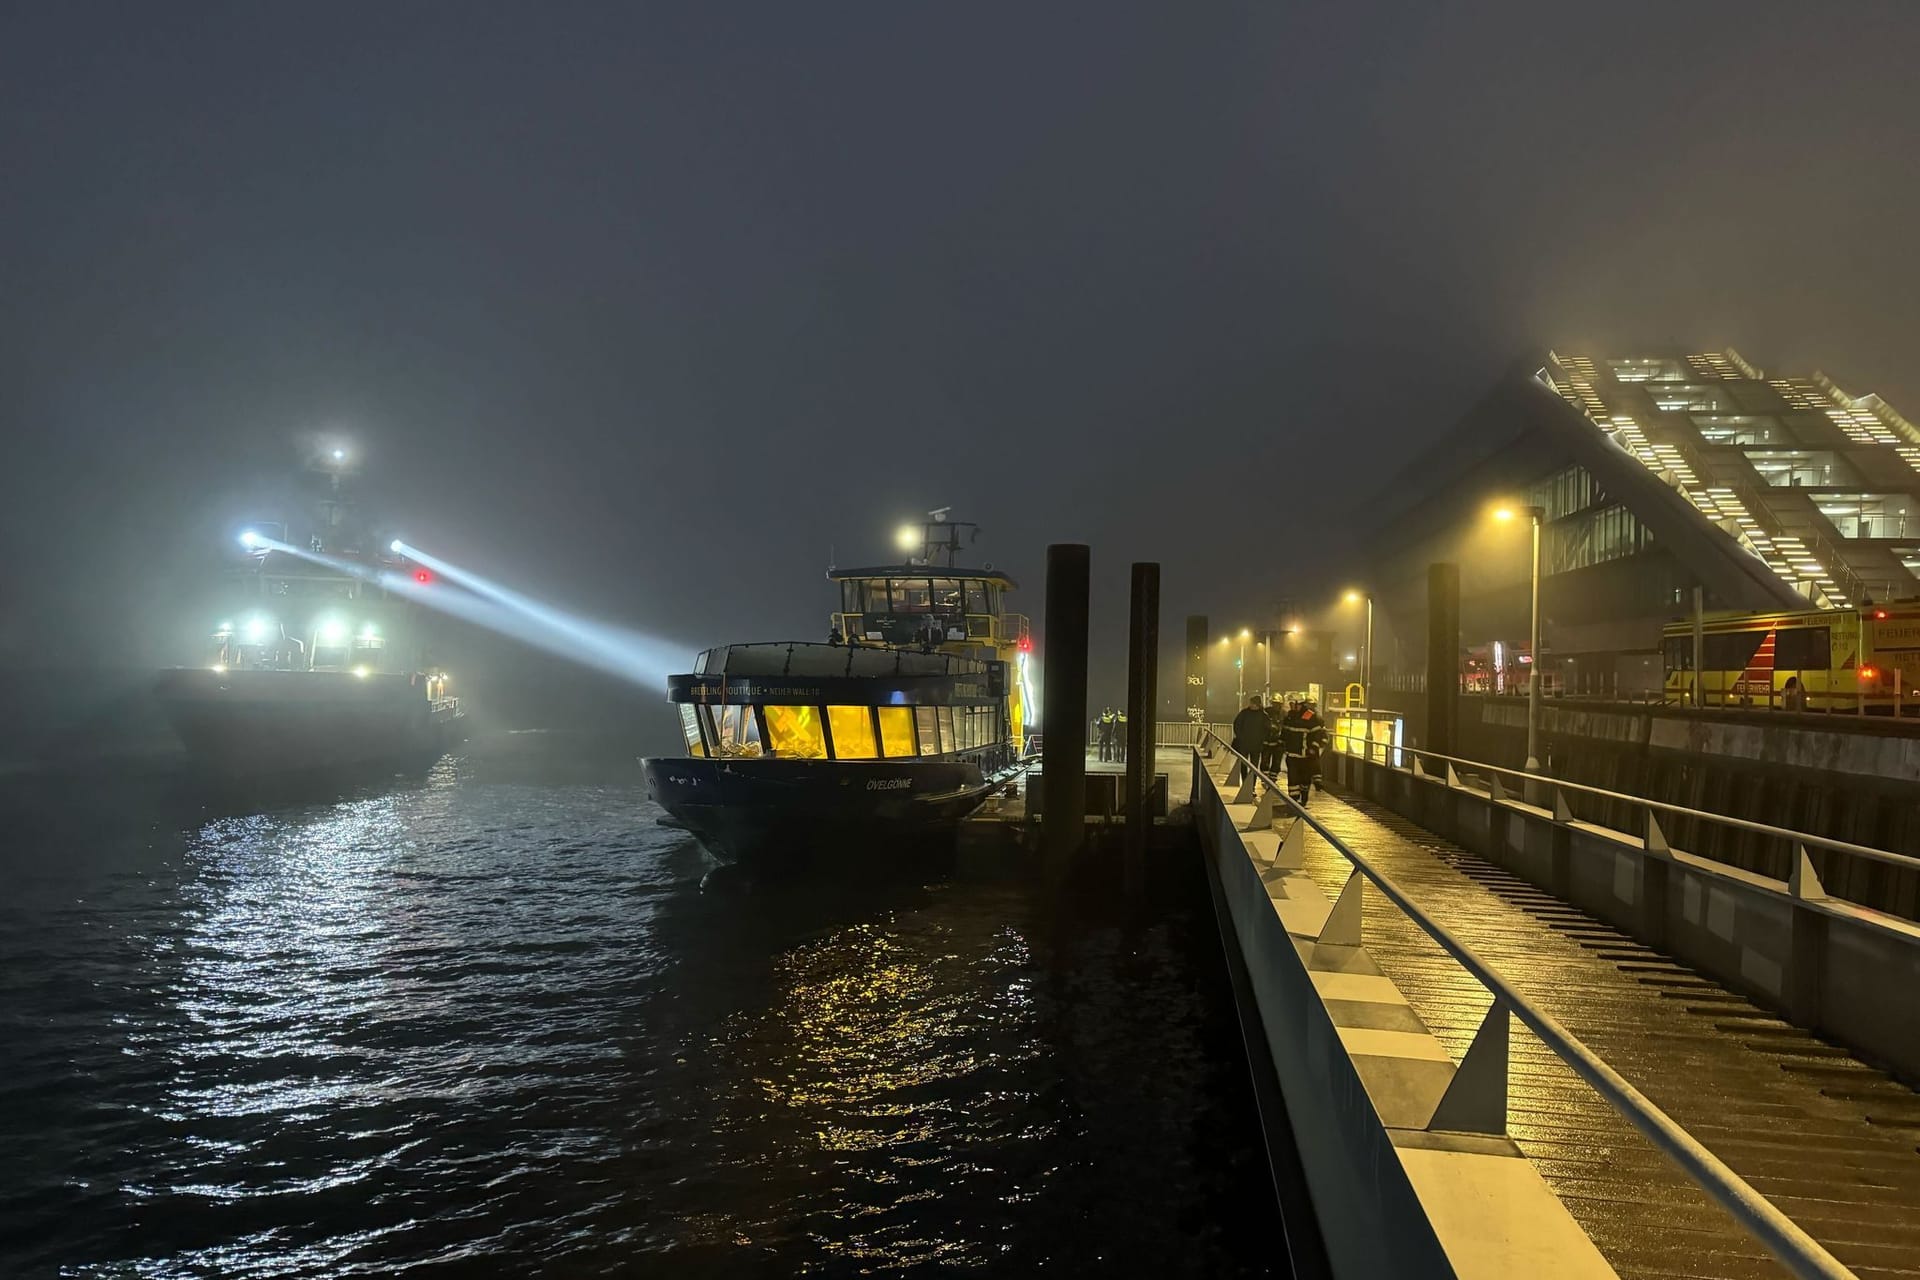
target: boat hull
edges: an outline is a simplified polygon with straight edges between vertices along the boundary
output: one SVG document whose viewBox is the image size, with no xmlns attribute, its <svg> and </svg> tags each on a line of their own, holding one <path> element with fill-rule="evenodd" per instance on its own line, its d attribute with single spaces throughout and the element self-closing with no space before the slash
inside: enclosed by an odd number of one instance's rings
<svg viewBox="0 0 1920 1280">
<path fill-rule="evenodd" d="M 661 757 L 641 761 L 651 797 L 720 861 L 766 867 L 796 866 L 829 859 L 906 861 L 950 851 L 959 824 L 982 803 L 992 786 L 977 764 L 958 761 L 868 761 Z"/>
<path fill-rule="evenodd" d="M 164 671 L 156 687 L 157 700 L 198 768 L 220 775 L 255 776 L 386 763 L 403 764 L 432 759 L 456 742 L 463 732 L 464 718 L 454 704 L 430 702 L 421 683 L 401 675 L 356 676 L 349 672 L 251 671 L 216 672 L 207 668 Z"/>
</svg>

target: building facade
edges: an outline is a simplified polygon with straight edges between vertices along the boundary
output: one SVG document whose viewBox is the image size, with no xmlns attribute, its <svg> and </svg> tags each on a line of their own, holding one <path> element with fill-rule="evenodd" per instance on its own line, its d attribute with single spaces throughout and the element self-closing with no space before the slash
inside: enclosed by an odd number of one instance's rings
<svg viewBox="0 0 1920 1280">
<path fill-rule="evenodd" d="M 1492 507 L 1538 508 L 1541 524 L 1542 670 L 1551 689 L 1625 696 L 1661 688 L 1661 628 L 1691 614 L 1696 587 L 1708 612 L 1852 607 L 1920 597 L 1920 431 L 1876 396 L 1850 394 L 1823 376 L 1770 377 L 1730 350 L 1703 354 L 1656 352 L 1607 357 L 1548 352 L 1523 360 L 1389 487 L 1372 509 L 1380 513 L 1365 540 L 1369 571 L 1389 626 L 1378 652 L 1386 686 L 1424 666 L 1425 566 L 1444 559 L 1461 565 L 1461 636 L 1468 689 L 1494 692 L 1524 689 L 1528 664 L 1530 522 L 1489 520 Z"/>
</svg>

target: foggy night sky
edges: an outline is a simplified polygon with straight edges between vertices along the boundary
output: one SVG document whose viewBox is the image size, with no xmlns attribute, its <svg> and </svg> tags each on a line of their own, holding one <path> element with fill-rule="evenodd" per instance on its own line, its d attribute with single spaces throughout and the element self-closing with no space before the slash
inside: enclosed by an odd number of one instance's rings
<svg viewBox="0 0 1920 1280">
<path fill-rule="evenodd" d="M 1096 705 L 1122 694 L 1127 562 L 1159 559 L 1169 654 L 1188 611 L 1234 626 L 1277 597 L 1316 598 L 1340 584 L 1342 533 L 1402 449 L 1445 427 L 1525 349 L 1737 348 L 1765 368 L 1830 374 L 1918 415 L 1920 104 L 1911 82 L 1920 4 L 1396 4 L 23 5 L 0 10 L 0 529 L 7 543 L 0 663 L 180 663 L 170 605 L 290 466 L 299 432 L 340 430 L 365 450 L 384 513 L 415 543 L 691 648 L 733 639 L 824 638 L 829 547 L 843 566 L 889 559 L 895 524 L 940 505 L 987 526 L 979 553 L 1023 579 L 1022 607 L 1041 615 L 1045 543 L 1084 539 L 1095 549 Z"/>
</svg>

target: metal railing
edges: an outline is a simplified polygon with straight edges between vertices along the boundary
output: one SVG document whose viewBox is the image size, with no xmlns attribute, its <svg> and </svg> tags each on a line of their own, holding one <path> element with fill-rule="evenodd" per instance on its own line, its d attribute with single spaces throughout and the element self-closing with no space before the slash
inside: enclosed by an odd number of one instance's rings
<svg viewBox="0 0 1920 1280">
<path fill-rule="evenodd" d="M 1603 823 L 1589 823 L 1641 841 L 1644 851 L 1671 854 L 1672 848 L 1655 815 L 1664 814 L 1701 826 L 1713 826 L 1783 842 L 1790 857 L 1785 889 L 1772 891 L 1796 899 L 1835 899 L 1871 912 L 1878 909 L 1828 893 L 1817 876 L 1801 872 L 1802 860 L 1809 851 L 1818 850 L 1920 871 L 1920 857 L 1726 815 L 1554 778 L 1543 774 L 1454 757 L 1410 746 L 1390 749 L 1411 761 L 1403 768 L 1387 761 L 1383 743 L 1369 744 L 1350 735 L 1334 733 L 1334 739 L 1361 747 L 1344 753 L 1385 768 L 1429 778 L 1451 787 L 1461 787 L 1460 771 L 1488 776 L 1488 797 L 1496 803 L 1520 802 L 1553 812 L 1556 821 L 1578 822 L 1566 797 L 1572 795 L 1594 797 L 1609 804 L 1640 810 L 1646 818 L 1638 834 Z M 1520 780 L 1519 796 L 1509 795 L 1498 779 L 1505 777 Z M 1437 775 L 1419 765 L 1423 759 L 1443 766 Z"/>
<path fill-rule="evenodd" d="M 1265 783 L 1271 803 L 1283 805 L 1352 864 L 1348 887 L 1356 889 L 1352 876 L 1364 877 L 1494 997 L 1482 1031 L 1510 1013 L 1700 1187 L 1791 1272 L 1804 1280 L 1858 1280 L 1848 1268 L 1549 1014 L 1539 1008 L 1393 883 L 1317 820 L 1270 776 L 1238 753 L 1225 740 L 1210 732 L 1207 736 L 1244 769 Z"/>
<path fill-rule="evenodd" d="M 1155 746 L 1192 746 L 1199 745 L 1208 731 L 1219 732 L 1225 731 L 1228 726 L 1221 724 L 1208 724 L 1192 721 L 1157 721 L 1155 727 Z"/>
</svg>

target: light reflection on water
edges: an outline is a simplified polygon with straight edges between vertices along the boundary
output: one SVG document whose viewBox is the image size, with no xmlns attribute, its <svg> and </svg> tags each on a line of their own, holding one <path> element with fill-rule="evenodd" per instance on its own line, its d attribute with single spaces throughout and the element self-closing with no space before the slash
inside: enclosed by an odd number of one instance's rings
<svg viewBox="0 0 1920 1280">
<path fill-rule="evenodd" d="M 1178 922 L 1132 933 L 1086 923 L 1062 934 L 1015 883 L 871 889 L 701 885 L 702 855 L 660 827 L 625 769 L 529 776 L 452 761 L 420 782 L 246 815 L 186 817 L 151 795 L 117 813 L 39 815 L 36 845 L 5 864 L 9 892 L 0 899 L 0 1016 L 9 1047 L 0 1079 L 0 1274 L 248 1276 L 389 1274 L 400 1265 L 447 1272 L 740 1274 L 1139 1264 L 1166 1274 L 1260 1273 L 1274 1237 L 1232 1063 L 1219 1053 L 1219 1012 L 1199 996 Z"/>
</svg>

